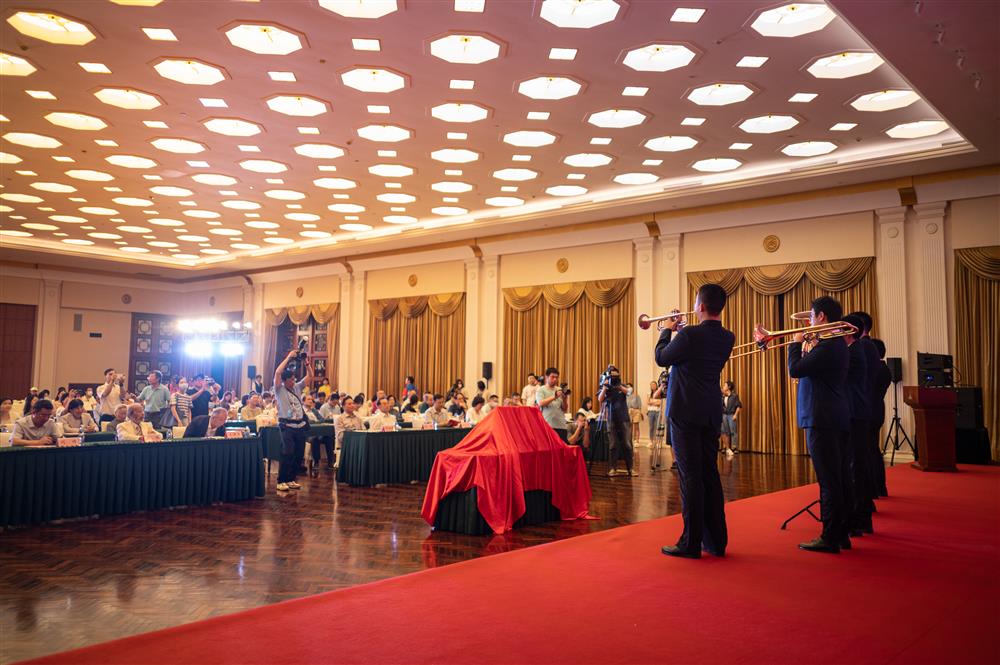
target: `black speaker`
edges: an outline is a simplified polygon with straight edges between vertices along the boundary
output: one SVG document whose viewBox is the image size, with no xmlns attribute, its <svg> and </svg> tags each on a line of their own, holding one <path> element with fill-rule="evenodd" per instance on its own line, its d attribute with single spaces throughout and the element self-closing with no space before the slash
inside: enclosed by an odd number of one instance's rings
<svg viewBox="0 0 1000 665">
<path fill-rule="evenodd" d="M 493 362 L 483 362 L 482 367 L 482 377 L 487 381 L 492 380 L 493 376 Z"/>
<path fill-rule="evenodd" d="M 255 365 L 248 365 L 247 371 L 247 375 L 250 380 L 254 379 L 257 373 Z"/>
<path fill-rule="evenodd" d="M 955 422 L 956 430 L 977 430 L 983 428 L 983 402 L 982 389 L 978 387 L 959 387 L 954 389 L 957 397 L 957 408 Z"/>
<path fill-rule="evenodd" d="M 902 365 L 901 357 L 887 357 L 885 360 L 890 373 L 890 376 L 893 383 L 897 383 L 903 380 Z"/>
</svg>

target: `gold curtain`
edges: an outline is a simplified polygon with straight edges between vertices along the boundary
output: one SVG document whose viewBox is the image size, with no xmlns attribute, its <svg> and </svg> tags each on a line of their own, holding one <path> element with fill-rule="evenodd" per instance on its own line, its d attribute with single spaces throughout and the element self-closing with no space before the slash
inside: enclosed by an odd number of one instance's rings
<svg viewBox="0 0 1000 665">
<path fill-rule="evenodd" d="M 556 366 L 572 391 L 570 406 L 575 410 L 585 396 L 593 396 L 597 378 L 610 362 L 621 369 L 625 381 L 634 383 L 635 365 L 634 297 L 631 278 L 503 289 L 505 307 L 504 320 L 503 385 L 508 393 L 520 389 L 528 372 L 540 373 L 549 366 Z M 646 386 L 635 386 L 641 394 L 645 394 Z"/>
<path fill-rule="evenodd" d="M 731 269 L 688 274 L 689 302 L 693 304 L 699 286 L 712 282 L 722 284 L 729 296 L 722 318 L 724 325 L 736 334 L 737 344 L 751 341 L 754 325 L 759 323 L 769 330 L 791 328 L 790 313 L 807 310 L 812 300 L 821 295 L 832 295 L 842 302 L 845 313 L 865 309 L 876 321 L 872 336 L 878 336 L 874 258 L 865 258 Z M 796 384 L 787 376 L 786 353 L 768 352 L 730 361 L 723 372 L 722 380 L 733 379 L 744 406 L 740 414 L 740 448 L 754 452 L 798 454 L 807 454 L 804 437 L 796 422 Z"/>
<path fill-rule="evenodd" d="M 280 326 L 289 320 L 297 326 L 307 322 L 311 317 L 317 324 L 327 324 L 327 345 L 326 376 L 335 384 L 339 377 L 340 309 L 339 302 L 304 306 L 284 307 L 265 309 L 264 316 L 265 325 L 264 340 L 264 365 L 259 369 L 265 389 L 272 390 L 273 374 L 276 366 L 275 357 Z"/>
<path fill-rule="evenodd" d="M 1000 458 L 1000 410 L 997 405 L 1000 388 L 998 377 L 1000 370 L 1000 279 L 1000 246 L 955 250 L 956 353 L 955 362 L 963 384 L 980 386 L 983 392 L 984 424 L 990 434 L 993 460 Z"/>
<path fill-rule="evenodd" d="M 465 350 L 465 293 L 452 293 L 427 296 L 374 300 L 369 301 L 370 320 L 367 387 L 370 395 L 380 388 L 390 394 L 397 393 L 406 375 L 413 375 L 422 391 L 445 394 L 455 379 L 464 375 Z"/>
<path fill-rule="evenodd" d="M 265 323 L 270 326 L 279 326 L 287 319 L 291 319 L 297 326 L 306 322 L 310 316 L 318 323 L 329 323 L 339 314 L 339 303 L 327 303 L 324 304 L 271 308 L 265 310 Z"/>
</svg>

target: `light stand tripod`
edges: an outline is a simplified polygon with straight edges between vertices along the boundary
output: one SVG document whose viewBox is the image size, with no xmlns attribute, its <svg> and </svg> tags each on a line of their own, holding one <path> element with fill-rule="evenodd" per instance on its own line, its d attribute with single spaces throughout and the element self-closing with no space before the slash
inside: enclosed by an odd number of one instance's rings
<svg viewBox="0 0 1000 665">
<path fill-rule="evenodd" d="M 661 402 L 661 407 L 658 416 L 658 423 L 652 435 L 650 457 L 650 471 L 654 474 L 663 468 L 662 459 L 662 454 L 663 450 L 666 446 L 667 428 L 666 417 L 666 399 L 664 395 Z"/>
<path fill-rule="evenodd" d="M 893 381 L 893 418 L 888 430 L 886 438 L 882 446 L 881 451 L 883 457 L 890 444 L 892 445 L 892 453 L 890 461 L 890 466 L 894 466 L 894 460 L 896 452 L 900 450 L 904 443 L 908 445 L 915 459 L 917 459 L 917 451 L 904 428 L 898 413 L 898 381 Z"/>
<path fill-rule="evenodd" d="M 787 525 L 802 514 L 807 513 L 817 522 L 821 521 L 821 518 L 812 512 L 811 508 L 821 502 L 818 498 L 794 514 L 783 522 L 780 528 L 782 530 L 786 530 Z"/>
</svg>

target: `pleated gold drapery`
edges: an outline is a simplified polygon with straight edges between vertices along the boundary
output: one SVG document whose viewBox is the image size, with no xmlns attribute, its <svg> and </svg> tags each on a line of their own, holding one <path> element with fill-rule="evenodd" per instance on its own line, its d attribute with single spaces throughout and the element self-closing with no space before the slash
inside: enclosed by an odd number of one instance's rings
<svg viewBox="0 0 1000 665">
<path fill-rule="evenodd" d="M 812 300 L 820 295 L 833 295 L 843 304 L 845 313 L 863 308 L 877 319 L 874 257 L 689 273 L 689 303 L 693 304 L 697 289 L 705 283 L 720 283 L 730 296 L 722 316 L 723 325 L 736 333 L 737 344 L 752 341 L 752 329 L 758 322 L 771 331 L 795 326 L 789 317 L 791 313 L 807 310 Z M 740 448 L 755 452 L 796 454 L 807 454 L 804 438 L 796 423 L 796 384 L 787 377 L 787 352 L 768 352 L 730 361 L 723 372 L 722 380 L 733 379 L 744 406 L 740 414 Z M 872 335 L 877 336 L 877 324 Z"/>
<path fill-rule="evenodd" d="M 465 348 L 465 293 L 451 293 L 427 296 L 373 300 L 369 301 L 370 321 L 367 382 L 369 395 L 382 388 L 389 394 L 397 394 L 406 375 L 413 375 L 422 391 L 445 394 L 456 378 L 464 376 Z"/>
<path fill-rule="evenodd" d="M 568 383 L 572 391 L 570 406 L 575 410 L 585 396 L 594 396 L 598 375 L 612 362 L 621 369 L 624 381 L 635 382 L 635 339 L 634 298 L 631 278 L 503 289 L 505 311 L 504 316 L 503 386 L 508 393 L 521 389 L 529 372 L 538 374 L 551 365 L 561 371 L 561 380 Z M 639 393 L 645 395 L 646 387 L 638 385 Z"/>
<path fill-rule="evenodd" d="M 1000 394 L 998 375 L 1000 371 L 1000 275 L 1000 246 L 955 250 L 955 261 L 956 345 L 955 364 L 960 373 L 962 383 L 981 387 L 983 392 L 984 424 L 990 434 L 993 460 L 1000 459 L 1000 410 L 997 405 Z"/>
<path fill-rule="evenodd" d="M 265 324 L 273 326 L 281 325 L 287 318 L 297 325 L 305 323 L 311 316 L 318 323 L 330 323 L 339 313 L 339 303 L 327 303 L 310 305 L 272 308 L 265 310 Z"/>
<path fill-rule="evenodd" d="M 310 317 L 318 324 L 327 324 L 327 355 L 326 376 L 336 385 L 339 370 L 340 316 L 339 302 L 312 305 L 271 308 L 264 310 L 264 366 L 259 368 L 265 388 L 272 390 L 273 377 L 278 336 L 280 326 L 288 320 L 298 326 L 309 321 Z"/>
</svg>

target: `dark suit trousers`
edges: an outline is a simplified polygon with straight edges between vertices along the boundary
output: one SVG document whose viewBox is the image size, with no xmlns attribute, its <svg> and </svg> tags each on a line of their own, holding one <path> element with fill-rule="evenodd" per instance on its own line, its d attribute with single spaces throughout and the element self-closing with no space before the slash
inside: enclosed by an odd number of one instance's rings
<svg viewBox="0 0 1000 665">
<path fill-rule="evenodd" d="M 313 437 L 309 439 L 311 446 L 311 453 L 314 465 L 318 466 L 320 462 L 322 449 L 326 448 L 328 464 L 333 465 L 335 461 L 333 446 L 333 437 L 326 436 L 320 437 Z"/>
<path fill-rule="evenodd" d="M 872 425 L 874 431 L 871 433 L 870 456 L 871 464 L 870 475 L 870 479 L 872 486 L 872 497 L 874 498 L 887 495 L 885 464 L 881 446 L 881 423 Z"/>
<path fill-rule="evenodd" d="M 715 427 L 683 425 L 671 418 L 669 422 L 672 445 L 680 479 L 680 488 L 684 529 L 677 545 L 682 551 L 700 554 L 703 547 L 716 554 L 724 553 L 728 543 L 727 529 L 725 520 L 723 491 L 717 465 L 719 430 Z"/>
<path fill-rule="evenodd" d="M 298 429 L 285 427 L 281 427 L 282 443 L 281 456 L 278 478 L 278 483 L 293 482 L 296 477 L 303 458 L 305 442 L 307 437 L 307 428 Z"/>
<path fill-rule="evenodd" d="M 821 518 L 823 526 L 821 537 L 829 544 L 838 544 L 847 534 L 847 503 L 845 493 L 844 466 L 845 450 L 848 446 L 846 433 L 834 430 L 811 428 L 806 428 L 807 446 L 820 487 Z"/>
<path fill-rule="evenodd" d="M 853 528 L 871 527 L 871 519 L 873 504 L 872 490 L 873 486 L 871 474 L 872 467 L 871 452 L 871 421 L 852 419 L 849 438 L 850 464 L 849 474 L 852 500 L 850 513 L 849 526 Z"/>
</svg>

